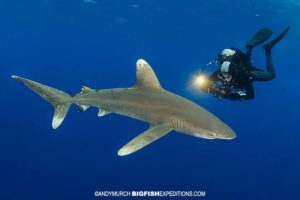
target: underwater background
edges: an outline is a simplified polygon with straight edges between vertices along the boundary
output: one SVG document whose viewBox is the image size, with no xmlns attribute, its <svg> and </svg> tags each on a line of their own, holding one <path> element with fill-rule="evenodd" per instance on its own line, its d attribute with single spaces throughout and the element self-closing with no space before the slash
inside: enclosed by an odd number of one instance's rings
<svg viewBox="0 0 300 200">
<path fill-rule="evenodd" d="M 212 0 L 208 1 L 190 0 L 94 0 L 0 0 L 0 103 L 1 107 L 0 122 L 0 199 L 94 199 L 95 190 L 206 190 L 206 197 L 197 199 L 228 199 L 232 200 L 275 199 L 300 200 L 300 142 L 299 109 L 300 95 L 299 36 L 300 0 Z M 166 89 L 194 101 L 219 117 L 236 131 L 238 137 L 233 140 L 209 140 L 196 138 L 173 132 L 134 154 L 122 158 L 117 155 L 118 149 L 148 128 L 148 124 L 126 117 L 113 114 L 98 118 L 95 107 L 79 114 L 76 105 L 72 107 L 62 125 L 54 131 L 51 126 L 53 111 L 52 106 L 21 84 L 9 77 L 14 74 L 31 79 L 73 94 L 78 93 L 83 85 L 99 89 L 131 86 L 135 84 L 135 63 L 140 58 L 147 60 L 153 68 L 162 86 Z M 200 70 L 205 64 L 214 59 L 223 48 L 234 46 L 245 50 L 245 43 L 262 27 L 270 27 L 276 36 L 289 25 L 293 26 L 289 33 L 273 50 L 273 57 L 277 72 L 277 78 L 271 82 L 255 82 L 256 98 L 248 101 L 232 101 L 220 99 L 190 89 L 189 83 L 192 76 Z M 253 61 L 255 66 L 265 70 L 265 57 L 262 46 L 254 48 Z"/>
</svg>

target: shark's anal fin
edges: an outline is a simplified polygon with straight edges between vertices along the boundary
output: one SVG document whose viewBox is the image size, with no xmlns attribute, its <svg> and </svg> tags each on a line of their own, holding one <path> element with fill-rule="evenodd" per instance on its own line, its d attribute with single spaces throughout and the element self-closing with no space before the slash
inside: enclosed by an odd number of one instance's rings
<svg viewBox="0 0 300 200">
<path fill-rule="evenodd" d="M 147 130 L 133 139 L 119 150 L 118 153 L 119 156 L 124 156 L 135 152 L 148 145 L 158 139 L 164 136 L 173 130 L 171 127 L 163 124 L 159 125 L 156 125 L 152 126 Z"/>
<path fill-rule="evenodd" d="M 101 117 L 109 114 L 112 112 L 99 108 L 98 115 L 98 117 Z"/>
<path fill-rule="evenodd" d="M 135 86 L 136 87 L 145 87 L 150 88 L 161 89 L 161 86 L 153 70 L 149 64 L 144 60 L 143 59 L 139 59 L 136 64 L 136 72 L 137 82 Z"/>
</svg>

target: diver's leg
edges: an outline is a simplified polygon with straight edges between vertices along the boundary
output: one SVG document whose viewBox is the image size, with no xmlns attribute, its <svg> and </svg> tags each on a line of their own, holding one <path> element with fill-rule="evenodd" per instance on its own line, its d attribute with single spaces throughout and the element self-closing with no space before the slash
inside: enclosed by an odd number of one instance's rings
<svg viewBox="0 0 300 200">
<path fill-rule="evenodd" d="M 288 31 L 289 31 L 290 27 L 288 27 L 282 32 L 274 39 L 262 47 L 265 49 L 266 57 L 266 66 L 267 70 L 266 72 L 262 71 L 251 71 L 250 73 L 252 76 L 254 80 L 263 81 L 271 80 L 275 78 L 276 74 L 275 68 L 273 62 L 271 53 L 271 49 L 285 36 Z"/>
<path fill-rule="evenodd" d="M 266 51 L 266 65 L 267 71 L 251 71 L 250 73 L 253 79 L 259 81 L 266 81 L 274 79 L 276 76 L 276 72 L 275 67 L 273 63 L 271 52 L 271 49 L 270 51 Z"/>
<path fill-rule="evenodd" d="M 273 78 L 275 78 L 276 74 L 276 72 L 272 57 L 271 52 L 266 52 L 266 67 L 268 72 L 272 74 Z"/>
</svg>

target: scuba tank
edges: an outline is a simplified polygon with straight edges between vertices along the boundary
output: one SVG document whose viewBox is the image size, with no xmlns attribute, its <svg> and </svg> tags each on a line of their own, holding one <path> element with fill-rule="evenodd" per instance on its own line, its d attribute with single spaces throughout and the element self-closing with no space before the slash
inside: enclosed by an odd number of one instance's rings
<svg viewBox="0 0 300 200">
<path fill-rule="evenodd" d="M 247 55 L 243 52 L 236 48 L 230 47 L 232 48 L 224 49 L 218 56 L 218 61 L 220 65 L 220 72 L 218 75 L 218 77 L 223 83 L 232 87 L 239 87 L 241 82 L 248 78 L 248 73 L 250 70 L 249 65 L 250 67 L 250 61 Z"/>
</svg>

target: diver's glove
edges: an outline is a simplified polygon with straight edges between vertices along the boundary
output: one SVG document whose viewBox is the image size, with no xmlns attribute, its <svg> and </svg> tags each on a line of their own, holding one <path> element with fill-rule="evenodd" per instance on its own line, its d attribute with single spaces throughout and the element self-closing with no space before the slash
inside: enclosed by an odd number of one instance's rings
<svg viewBox="0 0 300 200">
<path fill-rule="evenodd" d="M 237 94 L 242 97 L 246 96 L 246 93 L 243 91 L 238 91 Z"/>
<path fill-rule="evenodd" d="M 243 91 L 237 91 L 239 92 L 234 92 L 229 94 L 228 96 L 230 100 L 245 100 L 245 97 L 248 95 Z"/>
</svg>

